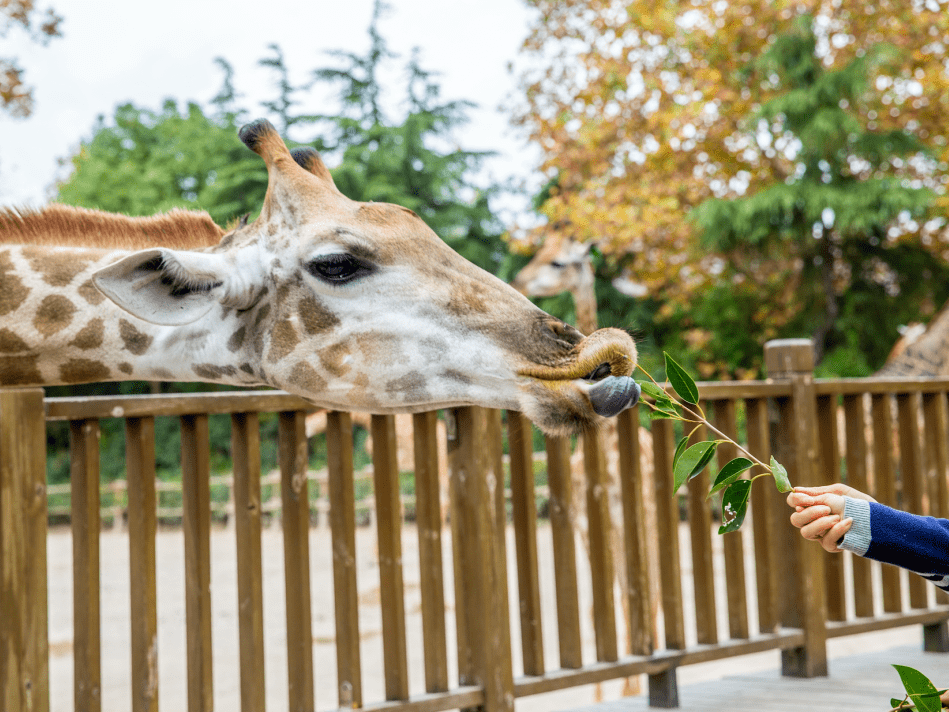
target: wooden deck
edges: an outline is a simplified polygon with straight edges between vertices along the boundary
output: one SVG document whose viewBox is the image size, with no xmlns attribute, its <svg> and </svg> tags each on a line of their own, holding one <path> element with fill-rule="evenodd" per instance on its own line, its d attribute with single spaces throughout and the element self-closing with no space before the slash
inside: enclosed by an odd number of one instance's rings
<svg viewBox="0 0 949 712">
<path fill-rule="evenodd" d="M 925 674 L 938 686 L 949 686 L 949 653 L 924 653 L 918 644 L 830 660 L 830 677 L 806 679 L 782 677 L 778 670 L 730 676 L 720 680 L 680 686 L 679 695 L 680 708 L 684 712 L 741 712 L 747 710 L 775 712 L 813 712 L 828 710 L 836 712 L 864 712 L 870 710 L 888 710 L 891 697 L 903 697 L 903 689 L 892 663 L 912 666 Z M 569 712 L 637 712 L 651 709 L 645 695 L 576 708 Z"/>
</svg>

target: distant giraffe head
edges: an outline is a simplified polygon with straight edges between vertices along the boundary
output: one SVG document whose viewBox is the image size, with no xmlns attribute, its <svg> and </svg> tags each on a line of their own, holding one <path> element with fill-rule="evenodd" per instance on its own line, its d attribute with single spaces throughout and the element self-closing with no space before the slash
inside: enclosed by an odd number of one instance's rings
<svg viewBox="0 0 949 712">
<path fill-rule="evenodd" d="M 264 384 L 294 392 L 324 407 L 386 413 L 472 404 L 522 410 L 548 433 L 573 432 L 630 405 L 639 395 L 630 375 L 636 362 L 636 348 L 626 332 L 605 329 L 587 337 L 538 309 L 515 290 L 452 251 L 413 212 L 395 205 L 355 202 L 341 195 L 316 152 L 302 151 L 293 156 L 268 122 L 259 120 L 241 129 L 241 140 L 265 160 L 270 180 L 259 218 L 228 233 L 215 246 L 193 250 L 158 246 L 134 251 L 94 250 L 76 268 L 59 287 L 30 272 L 38 262 L 22 252 L 36 247 L 11 248 L 9 270 L 1 279 L 18 280 L 29 294 L 12 306 L 16 352 L 32 362 L 25 371 L 11 355 L 6 382 L 46 383 L 117 379 L 198 380 L 247 385 Z M 79 292 L 90 279 L 109 300 L 101 304 Z M 52 296 L 64 310 L 40 317 L 36 310 Z M 64 375 L 63 363 L 81 363 L 85 370 Z M 96 332 L 83 340 L 80 333 L 85 323 Z M 60 248 L 46 246 L 43 261 Z"/>
<path fill-rule="evenodd" d="M 560 232 L 554 231 L 546 235 L 540 249 L 516 276 L 511 285 L 525 295 L 532 297 L 552 297 L 568 291 L 573 296 L 577 317 L 577 327 L 584 333 L 590 333 L 598 328 L 595 276 L 591 250 L 595 243 L 590 241 L 580 242 L 569 232 L 562 231 L 566 225 L 560 224 Z M 641 297 L 648 293 L 643 285 L 623 276 L 612 279 L 612 284 L 619 291 L 628 296 Z"/>
</svg>

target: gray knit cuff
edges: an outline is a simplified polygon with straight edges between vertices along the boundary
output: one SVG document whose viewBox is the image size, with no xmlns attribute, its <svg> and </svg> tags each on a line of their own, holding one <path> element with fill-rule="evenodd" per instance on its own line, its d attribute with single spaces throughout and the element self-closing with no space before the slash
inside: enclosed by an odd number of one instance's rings
<svg viewBox="0 0 949 712">
<path fill-rule="evenodd" d="M 854 523 L 838 545 L 840 549 L 848 550 L 860 556 L 865 556 L 871 542 L 870 513 L 870 503 L 866 500 L 853 498 L 845 496 L 845 506 L 843 519 L 852 518 Z"/>
</svg>

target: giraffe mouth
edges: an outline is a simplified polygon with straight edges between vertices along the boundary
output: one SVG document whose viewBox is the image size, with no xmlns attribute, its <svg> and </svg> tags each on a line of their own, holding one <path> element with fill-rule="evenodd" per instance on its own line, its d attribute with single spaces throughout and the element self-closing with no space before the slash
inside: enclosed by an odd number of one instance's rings
<svg viewBox="0 0 949 712">
<path fill-rule="evenodd" d="M 632 375 L 636 362 L 635 346 L 627 333 L 614 329 L 604 329 L 595 332 L 575 346 L 569 357 L 562 363 L 555 366 L 534 366 L 521 371 L 521 375 L 534 379 L 555 392 L 569 390 L 580 393 L 585 396 L 596 415 L 612 417 L 637 403 L 641 393 L 639 385 L 633 380 Z"/>
</svg>

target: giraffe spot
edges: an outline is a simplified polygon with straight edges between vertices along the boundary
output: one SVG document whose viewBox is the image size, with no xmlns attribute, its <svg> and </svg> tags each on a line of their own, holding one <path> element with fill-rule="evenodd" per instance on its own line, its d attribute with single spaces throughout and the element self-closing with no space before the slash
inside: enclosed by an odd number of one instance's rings
<svg viewBox="0 0 949 712">
<path fill-rule="evenodd" d="M 9 251 L 0 251 L 0 315 L 4 315 L 14 311 L 22 304 L 31 291 L 14 272 L 14 267 Z"/>
<path fill-rule="evenodd" d="M 241 326 L 232 334 L 227 343 L 227 348 L 232 352 L 236 352 L 242 345 L 244 341 L 246 332 L 246 326 Z"/>
<path fill-rule="evenodd" d="M 120 319 L 119 325 L 120 331 L 120 336 L 127 350 L 135 355 L 142 355 L 147 351 L 153 341 L 153 337 L 140 331 L 130 322 L 124 319 Z"/>
<path fill-rule="evenodd" d="M 333 345 L 319 353 L 320 362 L 325 370 L 335 377 L 341 377 L 351 369 L 350 365 L 344 363 L 344 359 L 350 355 L 350 350 L 347 345 L 341 343 Z"/>
<path fill-rule="evenodd" d="M 11 356 L 0 357 L 0 384 L 5 386 L 38 384 L 43 382 L 43 378 L 37 367 L 39 355 Z"/>
<path fill-rule="evenodd" d="M 41 248 L 34 247 L 24 249 L 23 255 L 30 263 L 33 270 L 41 276 L 44 282 L 54 287 L 64 287 L 70 284 L 75 277 L 89 265 L 91 259 L 79 252 L 58 250 L 48 251 Z"/>
<path fill-rule="evenodd" d="M 0 352 L 5 353 L 16 353 L 29 350 L 28 344 L 16 334 L 8 329 L 0 329 Z"/>
<path fill-rule="evenodd" d="M 240 370 L 248 374 L 255 376 L 257 375 L 253 367 L 248 363 L 244 363 L 239 366 Z"/>
<path fill-rule="evenodd" d="M 371 382 L 367 374 L 361 373 L 356 376 L 353 380 L 354 386 L 348 395 L 348 401 L 352 404 L 370 408 L 378 404 L 378 400 L 370 389 Z"/>
<path fill-rule="evenodd" d="M 271 333 L 270 349 L 268 355 L 268 361 L 273 362 L 279 361 L 291 353 L 300 341 L 298 333 L 289 319 L 283 319 L 276 324 Z"/>
<path fill-rule="evenodd" d="M 326 388 L 326 382 L 316 371 L 311 365 L 302 361 L 296 364 L 287 378 L 288 384 L 294 386 L 300 391 L 310 394 L 323 392 Z"/>
<path fill-rule="evenodd" d="M 76 311 L 75 307 L 70 299 L 62 295 L 54 294 L 46 297 L 41 301 L 33 320 L 33 324 L 37 331 L 46 338 L 58 332 L 70 324 Z"/>
<path fill-rule="evenodd" d="M 132 374 L 133 368 L 131 364 L 127 362 L 120 362 L 118 366 L 119 371 L 127 375 Z"/>
<path fill-rule="evenodd" d="M 455 369 L 447 369 L 441 374 L 445 379 L 465 385 L 470 385 L 472 381 L 471 377 L 464 373 Z"/>
<path fill-rule="evenodd" d="M 162 368 L 154 368 L 152 372 L 153 377 L 159 380 L 168 381 L 172 381 L 176 380 L 175 375 L 170 371 L 166 369 Z"/>
<path fill-rule="evenodd" d="M 425 386 L 425 378 L 419 372 L 411 372 L 399 378 L 391 380 L 386 384 L 386 390 L 389 395 L 395 397 L 400 397 L 404 402 L 411 403 L 418 403 L 432 400 Z"/>
<path fill-rule="evenodd" d="M 95 318 L 79 331 L 69 345 L 85 350 L 96 348 L 102 345 L 104 333 L 104 321 L 100 318 Z"/>
<path fill-rule="evenodd" d="M 99 304 L 107 298 L 100 292 L 91 279 L 89 279 L 79 286 L 78 291 L 79 295 L 88 303 L 94 306 Z"/>
<path fill-rule="evenodd" d="M 223 366 L 219 366 L 212 364 L 197 364 L 192 366 L 192 370 L 201 378 L 209 380 L 217 380 L 223 377 L 232 376 L 236 373 L 235 367 L 229 365 Z"/>
<path fill-rule="evenodd" d="M 85 359 L 71 359 L 60 365 L 60 372 L 61 380 L 68 383 L 94 382 L 108 380 L 111 374 L 110 370 L 105 364 L 100 361 Z"/>
<path fill-rule="evenodd" d="M 306 295 L 298 301 L 298 313 L 306 333 L 311 335 L 323 332 L 336 327 L 340 322 L 339 318 L 331 312 L 318 300 L 310 295 Z"/>
</svg>

